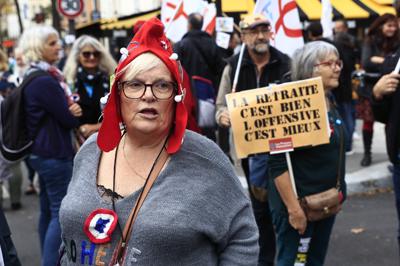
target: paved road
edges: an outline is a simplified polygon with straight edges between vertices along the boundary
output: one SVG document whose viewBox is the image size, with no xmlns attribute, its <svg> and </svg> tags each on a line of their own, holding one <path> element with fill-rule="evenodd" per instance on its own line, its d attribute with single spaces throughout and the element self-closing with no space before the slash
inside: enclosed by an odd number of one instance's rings
<svg viewBox="0 0 400 266">
<path fill-rule="evenodd" d="M 326 264 L 328 266 L 374 266 L 379 265 L 386 266 L 399 265 L 398 247 L 396 239 L 397 221 L 394 204 L 393 193 L 387 192 L 369 195 L 353 196 L 349 198 L 337 219 L 332 236 Z M 13 236 L 22 264 L 31 266 L 40 265 L 40 250 L 37 231 L 38 211 L 38 196 L 22 196 L 23 209 L 18 211 L 9 211 L 9 200 L 5 200 L 4 205 Z M 387 162 L 385 150 L 383 131 L 383 125 L 376 123 L 373 150 L 374 154 L 374 164 Z M 362 156 L 362 144 L 360 138 L 354 142 L 355 154 L 347 157 L 347 173 L 354 173 L 360 170 L 359 162 Z M 237 166 L 238 175 L 243 175 L 239 167 Z M 358 120 L 357 130 L 360 134 L 360 124 Z M 369 172 L 373 167 L 364 169 Z M 352 228 L 354 232 L 361 231 L 357 234 L 352 232 Z"/>
<path fill-rule="evenodd" d="M 385 192 L 372 195 L 352 196 L 346 203 L 343 210 L 337 219 L 332 236 L 326 264 L 328 266 L 374 266 L 378 265 L 387 266 L 398 265 L 398 251 L 396 237 L 396 217 L 392 192 Z M 40 264 L 40 251 L 37 232 L 36 230 L 37 224 L 38 196 L 24 196 L 23 201 L 24 209 L 17 211 L 10 211 L 8 201 L 5 201 L 6 215 L 13 233 L 13 238 L 23 265 L 35 266 Z M 351 232 L 352 229 L 359 229 L 364 231 L 357 234 Z"/>
</svg>

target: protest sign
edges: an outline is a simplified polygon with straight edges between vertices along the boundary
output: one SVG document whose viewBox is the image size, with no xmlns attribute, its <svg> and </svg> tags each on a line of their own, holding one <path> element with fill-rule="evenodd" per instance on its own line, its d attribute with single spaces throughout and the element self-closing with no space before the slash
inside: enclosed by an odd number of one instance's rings
<svg viewBox="0 0 400 266">
<path fill-rule="evenodd" d="M 220 47 L 226 49 L 228 49 L 231 36 L 229 34 L 222 32 L 217 32 L 216 35 L 216 44 Z"/>
<path fill-rule="evenodd" d="M 243 91 L 226 95 L 227 104 L 230 116 L 236 151 L 238 158 L 244 158 L 251 154 L 266 152 L 281 152 L 293 150 L 293 148 L 318 145 L 328 143 L 330 134 L 323 85 L 320 77 L 277 85 L 264 88 Z"/>
<path fill-rule="evenodd" d="M 221 32 L 233 32 L 234 26 L 234 19 L 231 17 L 216 17 L 216 31 Z"/>
</svg>

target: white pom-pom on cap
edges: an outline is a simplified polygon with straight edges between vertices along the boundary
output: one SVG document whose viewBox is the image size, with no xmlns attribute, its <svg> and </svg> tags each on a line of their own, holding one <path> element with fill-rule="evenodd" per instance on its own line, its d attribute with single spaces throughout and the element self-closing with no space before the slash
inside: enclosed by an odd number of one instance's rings
<svg viewBox="0 0 400 266">
<path fill-rule="evenodd" d="M 178 55 L 176 53 L 172 53 L 170 57 L 168 57 L 172 60 L 177 60 L 178 59 Z"/>
</svg>

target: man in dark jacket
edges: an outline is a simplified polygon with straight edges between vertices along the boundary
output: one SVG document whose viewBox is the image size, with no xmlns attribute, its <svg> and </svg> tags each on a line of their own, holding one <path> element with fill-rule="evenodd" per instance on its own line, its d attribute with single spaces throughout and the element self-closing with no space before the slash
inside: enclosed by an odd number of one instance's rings
<svg viewBox="0 0 400 266">
<path fill-rule="evenodd" d="M 243 55 L 236 91 L 241 91 L 264 87 L 274 83 L 281 83 L 283 77 L 289 70 L 289 57 L 268 44 L 272 34 L 270 22 L 262 15 L 249 15 L 239 24 L 242 31 L 242 41 L 247 45 Z M 268 170 L 268 155 L 264 154 L 259 154 L 249 158 L 249 166 L 247 166 L 247 160 L 242 160 L 242 166 L 248 180 L 253 208 L 260 235 L 259 240 L 260 247 L 259 266 L 270 265 L 274 264 L 276 248 L 275 243 L 275 234 L 267 198 Z M 230 119 L 226 104 L 225 95 L 231 93 L 235 72 L 238 64 L 239 54 L 228 59 L 228 64 L 225 68 L 222 75 L 217 100 L 216 122 L 223 127 L 230 127 Z"/>
<path fill-rule="evenodd" d="M 400 223 L 400 104 L 399 106 L 400 98 L 400 92 L 399 83 L 400 77 L 399 73 L 391 73 L 394 69 L 400 57 L 400 48 L 393 55 L 386 57 L 386 58 L 382 66 L 382 74 L 385 74 L 378 81 L 373 88 L 373 100 L 372 104 L 375 120 L 380 122 L 385 123 L 386 142 L 387 150 L 390 160 L 393 164 L 393 183 L 398 219 Z M 399 224 L 398 234 L 399 252 L 400 250 L 400 226 Z"/>
<path fill-rule="evenodd" d="M 209 34 L 201 30 L 203 25 L 203 17 L 198 13 L 191 13 L 188 18 L 188 32 L 183 36 L 182 40 L 175 44 L 174 50 L 178 55 L 183 67 L 187 72 L 193 82 L 193 77 L 196 76 L 211 81 L 214 90 L 218 88 L 221 73 L 225 64 L 217 46 Z M 204 126 L 201 127 L 203 134 L 212 139 L 215 140 L 215 126 Z M 196 95 L 196 88 L 193 88 L 195 97 L 200 95 Z M 196 84 L 192 82 L 192 86 Z M 216 90 L 213 94 L 217 94 Z"/>
</svg>

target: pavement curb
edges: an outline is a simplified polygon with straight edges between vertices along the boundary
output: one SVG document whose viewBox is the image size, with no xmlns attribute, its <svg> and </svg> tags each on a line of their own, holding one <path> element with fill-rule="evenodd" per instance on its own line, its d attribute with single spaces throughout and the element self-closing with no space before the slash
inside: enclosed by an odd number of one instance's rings
<svg viewBox="0 0 400 266">
<path fill-rule="evenodd" d="M 357 171 L 350 173 L 346 173 L 345 179 L 347 184 L 347 194 L 350 195 L 360 193 L 370 192 L 382 188 L 393 188 L 392 175 L 388 169 L 388 165 L 391 163 L 387 161 L 381 163 L 375 164 Z"/>
</svg>

